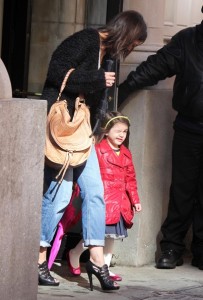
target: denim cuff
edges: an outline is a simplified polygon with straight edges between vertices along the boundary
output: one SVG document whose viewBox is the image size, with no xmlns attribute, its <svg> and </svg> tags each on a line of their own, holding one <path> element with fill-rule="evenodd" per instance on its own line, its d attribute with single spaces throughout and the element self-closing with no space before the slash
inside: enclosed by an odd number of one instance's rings
<svg viewBox="0 0 203 300">
<path fill-rule="evenodd" d="M 47 247 L 51 247 L 51 246 L 48 242 L 44 241 L 40 241 L 40 246 L 46 248 Z"/>
</svg>

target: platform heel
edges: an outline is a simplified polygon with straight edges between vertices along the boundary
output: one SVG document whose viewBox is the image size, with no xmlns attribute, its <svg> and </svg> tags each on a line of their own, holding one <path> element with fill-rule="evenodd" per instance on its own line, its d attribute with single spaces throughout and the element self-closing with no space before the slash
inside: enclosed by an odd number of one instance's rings
<svg viewBox="0 0 203 300">
<path fill-rule="evenodd" d="M 38 283 L 39 285 L 50 286 L 57 286 L 59 285 L 59 281 L 54 278 L 50 273 L 49 268 L 48 270 L 48 265 L 47 261 L 45 261 L 41 264 L 38 264 Z"/>
<path fill-rule="evenodd" d="M 92 276 L 93 274 L 96 276 L 100 283 L 102 290 L 106 290 L 104 291 L 110 290 L 117 290 L 121 287 L 119 286 L 118 286 L 116 282 L 110 279 L 109 274 L 108 266 L 106 264 L 101 267 L 99 267 L 94 264 L 89 260 L 86 264 L 86 270 L 88 275 L 90 286 L 90 290 L 93 291 L 93 281 Z"/>
</svg>

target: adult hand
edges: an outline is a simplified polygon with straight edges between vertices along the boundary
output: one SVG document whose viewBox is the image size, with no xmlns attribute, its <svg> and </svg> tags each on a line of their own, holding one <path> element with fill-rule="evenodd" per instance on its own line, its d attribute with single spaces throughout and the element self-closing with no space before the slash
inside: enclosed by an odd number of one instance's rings
<svg viewBox="0 0 203 300">
<path fill-rule="evenodd" d="M 115 72 L 105 72 L 106 87 L 111 87 L 115 82 Z"/>
</svg>

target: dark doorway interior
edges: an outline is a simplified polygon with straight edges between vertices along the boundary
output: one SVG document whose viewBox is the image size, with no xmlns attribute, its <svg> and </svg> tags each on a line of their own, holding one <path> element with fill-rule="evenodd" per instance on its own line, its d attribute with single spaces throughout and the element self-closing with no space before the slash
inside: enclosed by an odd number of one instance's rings
<svg viewBox="0 0 203 300">
<path fill-rule="evenodd" d="M 123 10 L 123 0 L 107 0 L 107 7 L 106 20 L 107 22 Z"/>
<path fill-rule="evenodd" d="M 28 79 L 29 57 L 30 34 L 31 16 L 31 0 L 4 0 L 3 23 L 2 42 L 1 57 L 7 69 L 11 82 L 13 93 L 14 95 L 16 90 L 23 91 L 27 90 Z"/>
</svg>

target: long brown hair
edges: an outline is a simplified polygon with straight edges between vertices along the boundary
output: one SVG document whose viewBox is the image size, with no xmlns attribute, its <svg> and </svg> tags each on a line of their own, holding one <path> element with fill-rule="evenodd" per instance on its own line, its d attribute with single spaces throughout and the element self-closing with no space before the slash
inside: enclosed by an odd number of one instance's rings
<svg viewBox="0 0 203 300">
<path fill-rule="evenodd" d="M 133 44 L 136 40 L 142 43 L 146 40 L 147 36 L 147 26 L 142 16 L 139 12 L 132 10 L 121 12 L 121 13 L 117 15 L 106 24 L 98 29 L 99 32 L 108 34 L 106 38 L 102 42 L 102 44 L 105 48 L 107 53 L 109 53 L 112 58 L 117 58 L 117 59 L 121 58 L 125 59 L 130 53 L 133 49 L 129 50 L 129 46 Z"/>
</svg>

